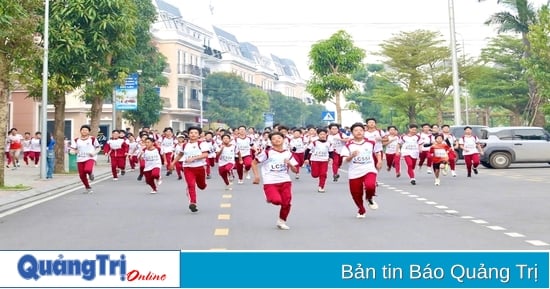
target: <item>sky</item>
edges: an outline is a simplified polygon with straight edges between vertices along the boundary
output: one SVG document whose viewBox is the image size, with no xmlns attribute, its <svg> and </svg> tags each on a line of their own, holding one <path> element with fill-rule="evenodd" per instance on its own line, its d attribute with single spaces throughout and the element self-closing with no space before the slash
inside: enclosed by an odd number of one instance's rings
<svg viewBox="0 0 550 289">
<path fill-rule="evenodd" d="M 251 42 L 259 48 L 261 53 L 267 55 L 271 53 L 283 58 L 293 59 L 302 77 L 306 79 L 310 76 L 308 65 L 308 55 L 311 45 L 321 40 L 326 39 L 339 30 L 346 30 L 352 37 L 356 46 L 363 48 L 367 54 L 365 61 L 369 63 L 380 62 L 381 58 L 373 54 L 379 50 L 379 45 L 399 32 L 420 29 L 439 31 L 446 40 L 450 38 L 448 0 L 290 0 L 266 1 L 262 0 L 168 0 L 179 7 L 187 21 L 200 24 L 211 23 L 235 35 L 240 42 Z M 464 52 L 469 56 L 477 56 L 482 48 L 486 45 L 487 39 L 496 35 L 496 27 L 488 26 L 483 24 L 492 14 L 505 10 L 504 6 L 497 4 L 497 0 L 486 0 L 480 3 L 476 0 L 454 0 L 455 27 L 457 43 L 464 46 Z M 530 0 L 537 8 L 547 0 Z"/>
</svg>

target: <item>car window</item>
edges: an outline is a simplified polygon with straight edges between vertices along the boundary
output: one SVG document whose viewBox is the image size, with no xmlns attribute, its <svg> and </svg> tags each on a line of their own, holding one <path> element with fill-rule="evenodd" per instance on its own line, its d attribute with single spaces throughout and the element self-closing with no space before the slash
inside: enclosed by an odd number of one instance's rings
<svg viewBox="0 0 550 289">
<path fill-rule="evenodd" d="M 492 134 L 496 136 L 501 140 L 514 140 L 513 135 L 511 130 L 505 129 L 506 130 L 502 130 L 492 133 Z"/>
<path fill-rule="evenodd" d="M 533 129 L 517 129 L 515 130 L 514 131 L 514 140 L 546 140 L 546 136 L 543 130 Z"/>
</svg>

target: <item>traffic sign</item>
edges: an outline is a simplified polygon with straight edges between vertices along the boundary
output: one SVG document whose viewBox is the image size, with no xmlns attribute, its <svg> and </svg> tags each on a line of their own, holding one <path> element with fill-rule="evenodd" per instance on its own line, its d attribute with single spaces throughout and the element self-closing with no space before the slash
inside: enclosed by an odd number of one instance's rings
<svg viewBox="0 0 550 289">
<path fill-rule="evenodd" d="M 335 121 L 335 112 L 333 111 L 323 111 L 321 117 L 323 121 L 329 121 L 327 122 Z"/>
</svg>

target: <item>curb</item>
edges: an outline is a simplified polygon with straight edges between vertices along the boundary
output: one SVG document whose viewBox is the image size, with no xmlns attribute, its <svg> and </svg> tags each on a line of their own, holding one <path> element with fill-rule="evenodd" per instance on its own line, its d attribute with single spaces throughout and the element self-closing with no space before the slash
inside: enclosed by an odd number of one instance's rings
<svg viewBox="0 0 550 289">
<path fill-rule="evenodd" d="M 82 185 L 79 179 L 73 183 L 72 183 L 42 192 L 16 200 L 0 205 L 0 218 L 9 214 L 8 212 L 16 209 L 30 203 L 39 201 L 43 199 L 50 198 L 60 194 L 68 190 L 75 189 Z M 96 176 L 95 180 L 89 184 L 95 184 L 103 181 L 111 177 L 111 172 L 106 172 Z"/>
</svg>

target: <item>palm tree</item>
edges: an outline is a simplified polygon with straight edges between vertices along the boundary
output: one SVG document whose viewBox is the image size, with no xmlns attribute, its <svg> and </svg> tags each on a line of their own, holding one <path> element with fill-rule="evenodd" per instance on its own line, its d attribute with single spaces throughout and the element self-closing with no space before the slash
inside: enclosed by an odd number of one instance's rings
<svg viewBox="0 0 550 289">
<path fill-rule="evenodd" d="M 527 0 L 497 0 L 497 3 L 501 4 L 510 10 L 499 12 L 492 15 L 485 23 L 487 25 L 498 25 L 498 33 L 514 32 L 520 34 L 525 48 L 523 58 L 527 58 L 531 57 L 530 49 L 531 45 L 527 37 L 530 25 L 537 23 L 536 10 L 531 2 Z M 532 77 L 528 77 L 529 93 L 529 100 L 524 110 L 524 116 L 529 126 L 530 125 L 544 126 L 545 122 L 544 115 L 539 109 L 541 107 L 542 99 L 537 90 L 537 86 Z M 480 2 L 486 0 L 477 0 Z"/>
</svg>

